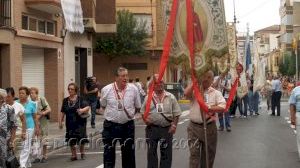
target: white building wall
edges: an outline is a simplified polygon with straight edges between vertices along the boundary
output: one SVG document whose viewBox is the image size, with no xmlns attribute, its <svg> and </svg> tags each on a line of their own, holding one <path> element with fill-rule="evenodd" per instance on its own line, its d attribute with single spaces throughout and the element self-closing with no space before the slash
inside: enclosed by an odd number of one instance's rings
<svg viewBox="0 0 300 168">
<path fill-rule="evenodd" d="M 270 39 L 269 37 L 270 41 L 270 48 L 269 52 L 273 51 L 273 50 L 278 48 L 278 38 L 277 37 L 281 34 L 270 34 Z"/>
<path fill-rule="evenodd" d="M 64 43 L 64 84 L 65 92 L 67 88 L 68 84 L 72 82 L 75 82 L 75 47 L 86 48 L 91 50 L 91 55 L 89 56 L 88 54 L 87 59 L 87 75 L 92 77 L 93 73 L 93 58 L 92 45 L 92 37 L 91 35 L 89 40 L 88 35 L 87 33 L 80 34 L 78 33 L 72 33 L 68 32 L 66 35 Z M 66 97 L 67 96 L 67 92 L 64 93 Z"/>
</svg>

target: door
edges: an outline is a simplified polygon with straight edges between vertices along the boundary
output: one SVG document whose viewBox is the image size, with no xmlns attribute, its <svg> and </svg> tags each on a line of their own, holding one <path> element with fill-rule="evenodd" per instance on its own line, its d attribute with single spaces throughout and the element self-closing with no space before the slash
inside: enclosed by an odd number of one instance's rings
<svg viewBox="0 0 300 168">
<path fill-rule="evenodd" d="M 23 86 L 32 87 L 37 87 L 39 90 L 39 95 L 44 96 L 45 96 L 45 85 L 44 66 L 44 49 L 36 48 L 23 48 L 23 52 L 22 73 L 22 84 Z"/>
<path fill-rule="evenodd" d="M 85 48 L 77 48 L 76 46 L 75 51 L 75 81 L 78 86 L 80 89 L 80 95 L 83 95 L 85 79 L 87 78 L 87 49 Z"/>
</svg>

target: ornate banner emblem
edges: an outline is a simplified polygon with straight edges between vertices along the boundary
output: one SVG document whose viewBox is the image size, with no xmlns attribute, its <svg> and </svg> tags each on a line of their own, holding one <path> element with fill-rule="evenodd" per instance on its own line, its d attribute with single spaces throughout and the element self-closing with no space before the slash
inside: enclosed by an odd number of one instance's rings
<svg viewBox="0 0 300 168">
<path fill-rule="evenodd" d="M 212 66 L 216 64 L 218 67 L 219 71 L 224 72 L 228 70 L 228 58 L 229 60 L 227 37 L 227 32 L 223 0 L 192 0 L 193 16 L 194 35 L 195 51 L 195 67 L 197 74 L 201 74 L 202 72 L 212 68 Z M 177 21 L 175 27 L 175 32 L 173 42 L 171 55 L 172 59 L 183 60 L 189 59 L 189 53 L 187 41 L 186 4 L 186 0 L 179 0 L 179 4 L 177 14 Z M 169 22 L 170 4 L 173 0 L 162 0 L 163 17 L 164 25 L 166 25 L 165 30 Z"/>
</svg>

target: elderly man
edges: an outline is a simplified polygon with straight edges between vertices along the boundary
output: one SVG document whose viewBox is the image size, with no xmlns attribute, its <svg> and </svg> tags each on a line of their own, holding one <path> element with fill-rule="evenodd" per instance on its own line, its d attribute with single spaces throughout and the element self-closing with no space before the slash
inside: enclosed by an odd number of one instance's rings
<svg viewBox="0 0 300 168">
<path fill-rule="evenodd" d="M 147 155 L 148 161 L 147 168 L 157 168 L 159 167 L 164 168 L 171 168 L 172 160 L 172 148 L 173 134 L 175 133 L 179 117 L 181 114 L 181 110 L 179 105 L 174 95 L 164 90 L 164 81 L 158 81 L 158 74 L 155 74 L 150 84 L 154 82 L 154 92 L 150 107 L 150 113 L 148 117 L 145 121 L 146 125 L 147 125 L 146 130 L 146 139 L 148 146 L 148 151 Z M 158 144 L 160 144 L 160 151 L 161 155 L 160 164 L 158 164 L 158 160 L 157 149 Z M 143 104 L 141 109 L 141 113 L 144 114 L 148 97 L 147 95 L 146 100 Z"/>
<path fill-rule="evenodd" d="M 226 102 L 221 92 L 211 87 L 214 79 L 214 75 L 212 71 L 207 71 L 202 77 L 200 83 L 200 88 L 204 96 L 205 102 L 209 109 L 209 113 L 204 115 L 205 119 L 207 123 L 207 144 L 205 144 L 205 140 L 203 120 L 200 107 L 193 95 L 193 89 L 192 85 L 188 86 L 185 90 L 185 96 L 192 98 L 192 103 L 190 113 L 190 123 L 187 129 L 188 133 L 189 144 L 190 152 L 190 168 L 199 168 L 201 165 L 201 168 L 206 168 L 206 156 L 205 145 L 209 146 L 208 147 L 208 164 L 210 168 L 214 167 L 213 166 L 214 160 L 216 152 L 217 142 L 217 129 L 215 119 L 215 114 L 216 112 L 220 113 L 223 112 L 226 106 Z"/>
<path fill-rule="evenodd" d="M 115 146 L 117 141 L 119 141 L 121 145 L 122 159 L 122 168 L 135 168 L 135 146 L 134 142 L 135 134 L 134 115 L 141 107 L 140 97 L 138 89 L 132 84 L 127 83 L 128 81 L 128 70 L 120 66 L 115 73 L 115 82 L 112 83 L 104 87 L 101 92 L 101 104 L 104 109 L 104 116 L 105 120 L 103 125 L 103 129 L 102 136 L 104 145 L 104 168 L 115 168 Z"/>
<path fill-rule="evenodd" d="M 2 89 L 0 89 L 0 167 L 2 168 L 6 168 L 6 162 L 8 147 L 12 148 L 13 146 L 13 142 L 16 129 L 15 130 L 16 127 L 14 111 L 13 107 L 12 107 L 5 103 L 5 99 L 7 95 L 7 94 L 6 90 Z"/>
<path fill-rule="evenodd" d="M 297 86 L 297 87 L 293 89 L 289 100 L 291 116 L 291 121 L 292 125 L 296 125 L 297 134 L 296 138 L 297 140 L 297 144 L 299 157 L 300 159 L 300 86 Z"/>
</svg>

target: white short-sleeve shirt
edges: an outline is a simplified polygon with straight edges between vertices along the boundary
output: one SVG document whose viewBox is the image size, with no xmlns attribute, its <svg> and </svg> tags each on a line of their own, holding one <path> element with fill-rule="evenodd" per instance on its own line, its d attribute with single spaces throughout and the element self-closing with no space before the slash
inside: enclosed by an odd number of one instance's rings
<svg viewBox="0 0 300 168">
<path fill-rule="evenodd" d="M 20 118 L 20 116 L 24 114 L 25 110 L 22 104 L 19 103 L 15 101 L 13 105 L 12 106 L 14 109 L 15 115 L 15 119 L 17 127 L 17 134 L 19 134 L 21 130 L 22 124 Z"/>
<path fill-rule="evenodd" d="M 105 119 L 113 122 L 123 124 L 133 119 L 133 118 L 135 114 L 136 108 L 141 108 L 141 102 L 139 94 L 137 87 L 133 84 L 128 83 L 125 89 L 123 99 L 121 99 L 121 101 L 124 107 L 128 113 L 130 117 L 129 119 L 124 110 L 120 110 L 118 109 L 118 105 L 119 101 L 117 96 L 116 93 L 115 86 L 114 88 L 115 83 L 111 83 L 103 88 L 101 91 L 101 98 L 100 102 L 102 107 L 105 107 L 104 116 Z"/>
</svg>

